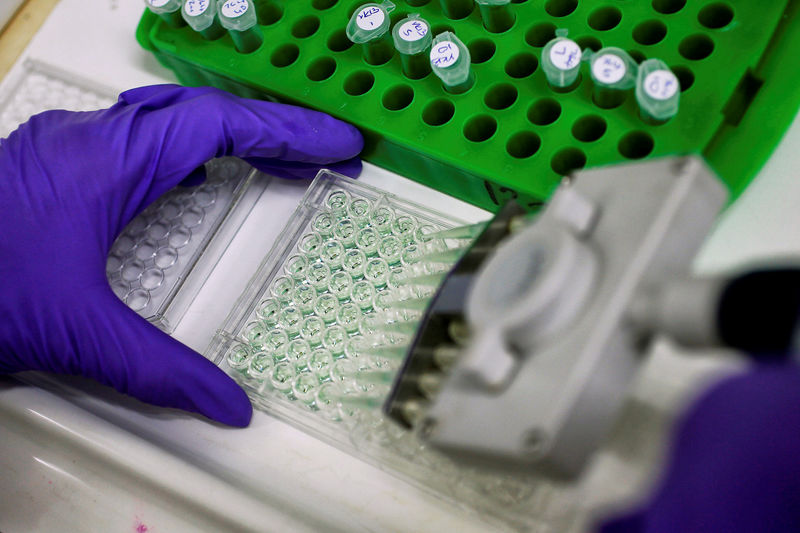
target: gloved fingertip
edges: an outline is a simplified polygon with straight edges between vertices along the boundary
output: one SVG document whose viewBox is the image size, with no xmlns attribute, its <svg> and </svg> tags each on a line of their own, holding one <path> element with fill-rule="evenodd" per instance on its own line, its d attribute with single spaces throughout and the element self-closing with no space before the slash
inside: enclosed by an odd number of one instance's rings
<svg viewBox="0 0 800 533">
<path fill-rule="evenodd" d="M 180 88 L 180 86 L 173 84 L 162 84 L 158 85 L 154 85 L 146 86 L 130 89 L 119 94 L 118 103 L 130 105 L 142 102 L 158 95 L 174 91 Z"/>
<path fill-rule="evenodd" d="M 354 179 L 358 178 L 362 171 L 363 167 L 361 159 L 356 157 L 350 159 L 329 165 L 329 169 L 335 172 L 345 175 Z"/>
<path fill-rule="evenodd" d="M 249 399 L 243 389 L 231 380 L 231 385 L 230 390 L 223 392 L 224 401 L 215 402 L 197 411 L 211 419 L 229 426 L 242 428 L 249 426 L 253 413 L 253 409 Z"/>
<path fill-rule="evenodd" d="M 201 165 L 195 169 L 184 179 L 180 183 L 181 186 L 188 187 L 194 187 L 202 184 L 206 180 L 207 176 L 205 165 Z"/>
</svg>

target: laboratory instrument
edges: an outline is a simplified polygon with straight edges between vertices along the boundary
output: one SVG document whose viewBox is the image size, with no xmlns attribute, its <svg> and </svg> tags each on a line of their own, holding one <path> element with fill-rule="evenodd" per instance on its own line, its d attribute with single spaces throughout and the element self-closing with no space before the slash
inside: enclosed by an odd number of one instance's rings
<svg viewBox="0 0 800 533">
<path fill-rule="evenodd" d="M 706 293 L 689 283 L 679 296 L 666 285 L 663 299 L 686 297 L 682 304 L 660 315 L 649 294 L 669 280 L 688 278 L 691 262 L 727 198 L 725 187 L 700 158 L 686 156 L 581 171 L 562 182 L 545 208 L 535 219 L 524 219 L 522 210 L 511 202 L 490 223 L 441 284 L 419 327 L 384 410 L 394 419 L 418 430 L 426 442 L 460 460 L 507 470 L 534 470 L 563 478 L 579 475 L 615 420 L 629 385 L 648 351 L 653 334 L 674 322 L 688 338 L 705 338 L 708 328 Z M 421 375 L 439 384 L 433 393 L 418 386 Z M 647 321 L 649 328 L 631 326 L 646 316 L 665 317 Z M 651 316 L 640 308 L 656 310 Z"/>
</svg>

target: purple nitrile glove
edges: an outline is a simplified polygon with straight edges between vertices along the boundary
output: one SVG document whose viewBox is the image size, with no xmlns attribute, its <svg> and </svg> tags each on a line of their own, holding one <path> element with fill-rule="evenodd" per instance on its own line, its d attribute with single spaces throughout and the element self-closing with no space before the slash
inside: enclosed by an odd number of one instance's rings
<svg viewBox="0 0 800 533">
<path fill-rule="evenodd" d="M 792 364 L 775 364 L 757 367 L 754 371 L 725 380 L 703 395 L 678 426 L 663 480 L 650 500 L 640 509 L 606 522 L 598 531 L 605 533 L 707 533 L 800 532 L 800 368 Z"/>
<path fill-rule="evenodd" d="M 211 362 L 157 329 L 124 305 L 111 291 L 105 273 L 106 256 L 113 242 L 128 222 L 158 197 L 191 174 L 206 161 L 226 154 L 244 157 L 291 175 L 311 175 L 318 167 L 349 160 L 345 170 L 357 171 L 360 163 L 354 159 L 363 147 L 362 137 L 354 127 L 317 112 L 274 103 L 242 99 L 216 89 L 157 86 L 128 90 L 111 109 L 89 112 L 51 111 L 36 115 L 0 143 L 0 277 L 3 281 L 0 302 L 0 373 L 36 370 L 87 376 L 151 404 L 194 411 L 229 425 L 246 426 L 253 412 L 245 392 Z"/>
</svg>

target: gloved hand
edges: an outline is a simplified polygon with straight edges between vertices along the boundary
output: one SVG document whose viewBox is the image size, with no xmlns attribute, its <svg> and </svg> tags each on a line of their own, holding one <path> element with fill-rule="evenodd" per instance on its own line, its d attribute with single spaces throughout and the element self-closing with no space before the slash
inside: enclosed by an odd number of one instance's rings
<svg viewBox="0 0 800 533">
<path fill-rule="evenodd" d="M 599 530 L 603 533 L 673 533 L 716 532 L 735 533 L 800 531 L 800 368 L 793 364 L 773 364 L 760 367 L 749 373 L 726 379 L 705 393 L 690 410 L 678 426 L 663 478 L 653 496 L 639 509 L 606 522 Z"/>
<path fill-rule="evenodd" d="M 323 114 L 280 104 L 242 99 L 215 89 L 154 86 L 127 91 L 111 109 L 92 112 L 49 111 L 36 116 L 0 142 L 0 278 L 3 282 L 0 301 L 0 373 L 36 370 L 87 376 L 149 403 L 194 411 L 229 425 L 247 426 L 253 412 L 248 399 L 238 385 L 208 360 L 152 326 L 128 308 L 112 293 L 105 275 L 106 256 L 114 240 L 128 222 L 163 193 L 179 183 L 209 159 L 227 154 L 250 158 L 260 166 L 285 175 L 312 175 L 319 166 L 356 157 L 364 144 L 356 128 Z M 356 159 L 345 164 L 345 172 L 357 172 L 361 165 Z"/>
</svg>

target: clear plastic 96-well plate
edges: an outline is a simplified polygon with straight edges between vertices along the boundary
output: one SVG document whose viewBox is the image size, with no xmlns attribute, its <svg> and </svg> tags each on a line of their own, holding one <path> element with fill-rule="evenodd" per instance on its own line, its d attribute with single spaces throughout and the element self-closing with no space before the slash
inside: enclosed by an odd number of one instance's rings
<svg viewBox="0 0 800 533">
<path fill-rule="evenodd" d="M 534 517 L 544 494 L 552 502 L 551 488 L 535 478 L 495 474 L 466 468 L 422 446 L 415 435 L 385 418 L 380 410 L 428 303 L 445 275 L 467 247 L 476 231 L 464 223 L 329 171 L 321 171 L 205 353 L 241 383 L 256 406 L 344 450 L 449 499 L 520 530 L 548 531 L 550 526 Z M 420 386 L 435 389 L 436 383 L 421 379 Z"/>
<path fill-rule="evenodd" d="M 266 180 L 244 161 L 234 158 L 220 158 L 206 163 L 207 178 L 203 184 L 193 187 L 177 187 L 164 194 L 129 223 L 113 244 L 107 260 L 106 273 L 114 293 L 137 313 L 167 332 L 171 332 L 193 300 L 266 184 Z"/>
</svg>

